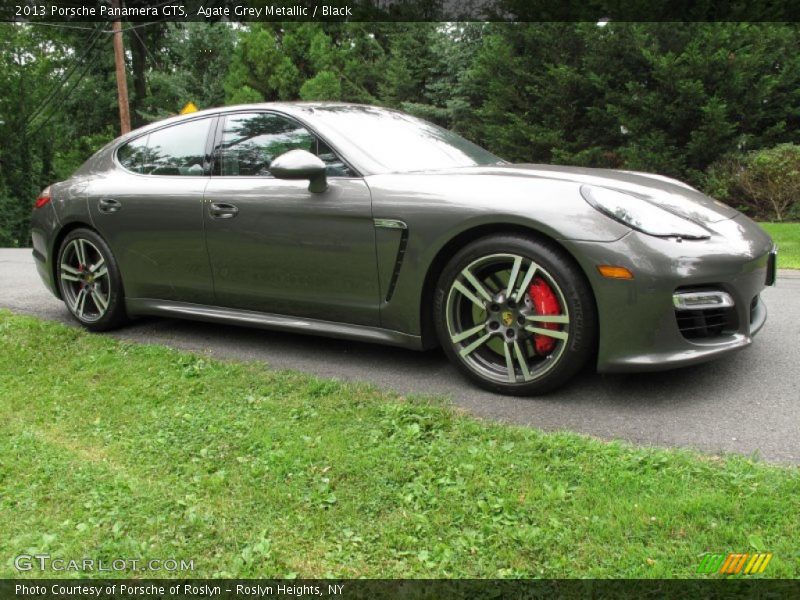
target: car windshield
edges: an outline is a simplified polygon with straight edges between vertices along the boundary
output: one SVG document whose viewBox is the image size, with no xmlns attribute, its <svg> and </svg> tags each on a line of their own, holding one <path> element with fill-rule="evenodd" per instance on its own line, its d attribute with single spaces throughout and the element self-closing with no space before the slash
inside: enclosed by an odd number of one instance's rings
<svg viewBox="0 0 800 600">
<path fill-rule="evenodd" d="M 455 133 L 420 119 L 398 112 L 370 107 L 354 106 L 332 106 L 315 110 L 315 116 L 373 160 L 384 168 L 385 172 L 405 172 L 498 164 L 506 162 L 495 155 Z"/>
</svg>

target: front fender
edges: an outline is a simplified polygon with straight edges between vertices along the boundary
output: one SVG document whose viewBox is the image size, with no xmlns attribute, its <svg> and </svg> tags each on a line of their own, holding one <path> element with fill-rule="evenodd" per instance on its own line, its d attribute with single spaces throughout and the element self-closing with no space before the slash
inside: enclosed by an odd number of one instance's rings
<svg viewBox="0 0 800 600">
<path fill-rule="evenodd" d="M 407 237 L 402 254 L 384 249 L 379 253 L 379 262 L 392 263 L 379 265 L 381 272 L 397 268 L 396 279 L 391 298 L 381 297 L 381 326 L 413 335 L 422 335 L 421 304 L 425 302 L 425 288 L 429 273 L 458 248 L 452 241 L 474 239 L 470 232 L 498 232 L 506 228 L 511 231 L 525 230 L 559 241 L 565 240 L 607 242 L 618 240 L 631 230 L 598 212 L 583 201 L 577 183 L 530 177 L 523 180 L 512 177 L 497 176 L 438 174 L 374 175 L 366 179 L 372 193 L 374 218 L 399 220 L 406 224 Z M 402 238 L 398 235 L 395 243 L 399 245 Z"/>
</svg>

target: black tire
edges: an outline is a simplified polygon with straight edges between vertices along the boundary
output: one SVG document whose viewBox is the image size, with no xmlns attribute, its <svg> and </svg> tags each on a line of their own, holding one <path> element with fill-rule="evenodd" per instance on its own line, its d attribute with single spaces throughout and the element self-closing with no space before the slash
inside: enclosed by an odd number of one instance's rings
<svg viewBox="0 0 800 600">
<path fill-rule="evenodd" d="M 596 307 L 591 289 L 583 273 L 574 260 L 554 244 L 516 234 L 488 236 L 470 243 L 454 255 L 441 274 L 434 296 L 434 317 L 438 339 L 451 362 L 468 378 L 484 388 L 502 394 L 525 396 L 543 394 L 563 385 L 579 372 L 594 353 L 597 336 Z M 545 283 L 560 312 L 544 312 L 536 309 L 529 282 Z M 539 353 L 538 339 L 544 346 L 553 345 L 551 353 Z M 470 280 L 477 280 L 483 289 L 479 290 Z M 557 324 L 546 319 L 561 319 Z M 537 334 L 527 328 L 536 328 Z"/>
<path fill-rule="evenodd" d="M 92 230 L 85 228 L 78 228 L 67 234 L 59 247 L 56 259 L 56 278 L 62 298 L 74 319 L 90 331 L 100 332 L 115 329 L 127 322 L 122 281 L 118 266 L 112 252 L 103 238 Z"/>
</svg>

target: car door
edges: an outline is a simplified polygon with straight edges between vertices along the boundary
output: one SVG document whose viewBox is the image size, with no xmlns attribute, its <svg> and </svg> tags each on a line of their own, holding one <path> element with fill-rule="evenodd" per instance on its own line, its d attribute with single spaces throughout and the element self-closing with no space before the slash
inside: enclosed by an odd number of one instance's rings
<svg viewBox="0 0 800 600">
<path fill-rule="evenodd" d="M 90 212 L 95 226 L 110 245 L 119 265 L 127 298 L 165 299 L 202 303 L 213 303 L 213 288 L 203 229 L 203 195 L 209 179 L 209 150 L 215 117 L 192 120 L 152 131 L 129 142 L 119 149 L 116 156 L 118 166 L 109 177 L 93 179 L 87 191 Z"/>
<path fill-rule="evenodd" d="M 207 246 L 211 263 L 217 304 L 221 306 L 365 325 L 378 325 L 378 286 L 370 191 L 364 181 L 358 177 L 319 139 L 293 118 L 273 112 L 229 113 L 219 124 L 218 141 L 213 153 L 214 173 L 206 189 L 204 214 Z M 300 148 L 315 153 L 328 164 L 328 189 L 321 193 L 310 193 L 308 181 L 275 179 L 269 172 L 270 161 L 285 152 Z"/>
</svg>

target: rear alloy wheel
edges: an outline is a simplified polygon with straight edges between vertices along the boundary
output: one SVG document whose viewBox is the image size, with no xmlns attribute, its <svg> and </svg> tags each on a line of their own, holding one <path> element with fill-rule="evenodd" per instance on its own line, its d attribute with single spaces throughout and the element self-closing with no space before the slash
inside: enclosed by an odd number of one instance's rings
<svg viewBox="0 0 800 600">
<path fill-rule="evenodd" d="M 506 394 L 532 395 L 548 391 L 566 382 L 584 365 L 593 348 L 596 332 L 593 298 L 583 275 L 571 259 L 555 248 L 527 238 L 514 236 L 494 236 L 476 241 L 459 252 L 445 269 L 436 292 L 436 321 L 439 338 L 449 358 L 464 374 L 485 388 Z"/>
<path fill-rule="evenodd" d="M 124 306 L 121 281 L 117 267 L 109 248 L 99 235 L 89 229 L 78 229 L 68 234 L 62 243 L 58 254 L 57 273 L 58 283 L 62 298 L 70 312 L 83 325 L 92 331 L 102 331 L 118 327 L 126 318 Z"/>
</svg>

